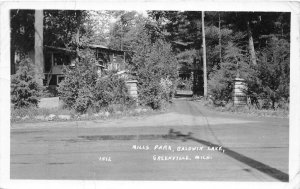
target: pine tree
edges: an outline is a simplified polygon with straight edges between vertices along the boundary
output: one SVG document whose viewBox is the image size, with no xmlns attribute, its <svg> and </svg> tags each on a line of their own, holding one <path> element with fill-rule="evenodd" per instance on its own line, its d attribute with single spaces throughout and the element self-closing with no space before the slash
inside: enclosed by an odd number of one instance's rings
<svg viewBox="0 0 300 189">
<path fill-rule="evenodd" d="M 15 108 L 27 107 L 34 106 L 38 106 L 40 96 L 41 96 L 43 88 L 37 81 L 35 78 L 36 72 L 36 67 L 31 60 L 32 59 L 27 58 L 22 61 L 21 61 L 19 65 L 19 70 L 18 68 L 17 73 L 11 76 L 11 101 Z"/>
</svg>

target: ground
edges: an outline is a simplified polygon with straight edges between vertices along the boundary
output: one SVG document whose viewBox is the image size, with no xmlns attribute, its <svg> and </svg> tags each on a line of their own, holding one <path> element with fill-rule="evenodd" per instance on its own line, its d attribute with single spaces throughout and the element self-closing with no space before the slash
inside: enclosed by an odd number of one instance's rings
<svg viewBox="0 0 300 189">
<path fill-rule="evenodd" d="M 288 181 L 288 146 L 289 120 L 284 118 L 258 118 L 213 111 L 206 108 L 198 102 L 192 101 L 188 98 L 179 98 L 174 100 L 170 111 L 162 114 L 102 121 L 43 122 L 39 123 L 24 123 L 12 124 L 11 135 L 11 179 L 67 179 L 110 180 L 172 180 L 225 181 Z M 192 147 L 196 151 L 189 151 Z"/>
</svg>

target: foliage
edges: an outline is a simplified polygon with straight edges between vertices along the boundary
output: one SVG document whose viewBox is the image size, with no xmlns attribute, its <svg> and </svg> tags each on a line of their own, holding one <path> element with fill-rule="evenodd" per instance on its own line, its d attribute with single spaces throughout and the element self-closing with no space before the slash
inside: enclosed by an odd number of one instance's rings
<svg viewBox="0 0 300 189">
<path fill-rule="evenodd" d="M 200 57 L 199 53 L 194 49 L 190 49 L 192 50 L 185 50 L 181 52 L 179 52 L 176 56 L 178 62 L 180 67 L 179 70 L 181 72 L 186 73 L 190 73 L 194 68 L 193 66 L 195 59 L 199 59 Z"/>
<path fill-rule="evenodd" d="M 275 108 L 275 103 L 282 101 L 288 101 L 289 97 L 289 79 L 290 81 L 289 72 L 290 67 L 289 62 L 290 58 L 289 57 L 290 54 L 289 49 L 289 43 L 284 39 L 279 39 L 276 37 L 272 37 L 264 48 L 260 51 L 258 64 L 256 69 L 257 71 L 257 78 L 254 82 L 250 83 L 249 89 L 250 93 L 255 95 L 259 98 L 268 99 L 272 102 L 270 107 Z"/>
<path fill-rule="evenodd" d="M 110 11 L 110 12 L 116 20 L 114 24 L 112 25 L 110 30 L 109 33 L 109 47 L 113 49 L 130 51 L 134 49 L 135 41 L 137 37 L 138 34 L 139 36 L 140 27 L 144 25 L 146 19 L 140 14 L 139 14 L 135 11 Z"/>
<path fill-rule="evenodd" d="M 260 104 L 258 108 L 271 108 L 275 109 L 275 103 L 283 103 L 288 102 L 289 96 L 289 43 L 284 39 L 279 39 L 274 37 L 269 40 L 266 47 L 261 49 L 258 58 L 258 65 L 250 65 L 248 56 L 242 49 L 231 43 L 228 44 L 225 50 L 224 62 L 220 64 L 220 68 L 215 70 L 210 76 L 209 87 L 210 94 L 214 97 L 215 100 L 223 100 L 228 101 L 231 97 L 231 93 L 233 89 L 233 79 L 236 77 L 240 77 L 245 79 L 248 87 L 247 91 L 245 91 L 246 95 L 250 96 L 255 102 Z M 261 104 L 259 99 L 263 100 Z"/>
<path fill-rule="evenodd" d="M 284 62 L 280 57 L 275 49 L 277 45 L 269 43 L 270 39 L 276 37 L 280 40 L 285 40 L 287 45 L 289 43 L 290 29 L 290 14 L 281 12 L 272 13 L 260 12 L 205 12 L 205 28 L 207 64 L 207 70 L 209 77 L 210 92 L 218 99 L 229 100 L 232 87 L 233 78 L 237 76 L 237 70 L 247 81 L 249 88 L 248 94 L 254 93 L 261 94 L 269 98 L 271 95 L 273 99 L 279 98 L 287 98 L 288 94 L 288 79 L 287 74 L 283 71 L 279 74 L 280 71 L 276 71 L 278 66 L 278 61 Z M 173 42 L 173 46 L 180 63 L 180 70 L 187 72 L 193 72 L 192 59 L 202 59 L 202 55 L 199 57 L 195 56 L 194 49 L 201 52 L 201 46 L 202 42 L 201 37 L 201 12 L 187 11 L 148 11 L 149 16 L 156 21 L 162 30 L 166 31 L 168 40 Z M 258 66 L 248 64 L 249 60 L 249 53 L 253 54 L 257 54 L 256 58 L 259 63 Z M 202 76 L 202 72 L 198 72 L 194 71 L 194 80 Z M 255 47 L 250 49 L 250 43 Z M 276 59 L 271 59 L 272 53 Z M 287 70 L 287 68 L 280 68 L 281 70 Z M 250 38 L 253 38 L 253 43 L 251 42 Z M 287 52 L 280 48 L 282 52 Z M 248 73 L 245 77 L 242 75 Z M 287 65 L 283 66 L 280 67 L 287 67 Z M 256 62 L 251 59 L 253 63 Z"/>
<path fill-rule="evenodd" d="M 50 46 L 61 47 L 75 50 L 79 46 L 83 46 L 87 45 L 94 34 L 92 21 L 91 16 L 88 11 L 80 10 L 44 10 L 44 44 Z"/>
<path fill-rule="evenodd" d="M 191 77 L 189 78 L 184 79 L 180 78 L 177 83 L 178 83 L 177 88 L 180 90 L 193 90 L 193 81 Z"/>
<path fill-rule="evenodd" d="M 65 67 L 64 72 L 65 78 L 59 85 L 58 90 L 60 94 L 61 99 L 63 100 L 67 107 L 74 109 L 78 112 L 85 113 L 89 108 L 93 108 L 97 111 L 103 108 L 107 108 L 110 104 L 119 104 L 130 105 L 131 102 L 132 104 L 132 100 L 129 96 L 127 87 L 125 81 L 117 75 L 113 73 L 109 73 L 103 77 L 99 78 L 97 73 L 97 69 L 94 63 L 93 55 L 87 51 L 82 54 L 80 60 L 74 68 Z"/>
<path fill-rule="evenodd" d="M 97 11 L 75 10 L 44 10 L 44 45 L 62 47 L 75 50 L 81 58 L 78 68 L 66 70 L 74 72 L 65 79 L 71 84 L 66 84 L 63 94 L 67 106 L 83 111 L 94 103 L 94 89 L 97 84 L 96 73 L 92 65 L 93 60 L 83 53 L 78 52 L 80 48 L 90 43 L 101 43 L 109 42 L 109 47 L 119 50 L 126 50 L 126 57 L 130 70 L 138 79 L 139 94 L 140 102 L 156 108 L 160 107 L 161 101 L 168 101 L 168 96 L 172 96 L 177 77 L 177 70 L 187 73 L 193 72 L 193 82 L 202 84 L 202 63 L 196 69 L 194 63 L 203 59 L 202 50 L 201 11 L 147 11 L 150 17 L 146 18 L 134 11 Z M 233 78 L 237 76 L 246 79 L 248 86 L 247 95 L 269 99 L 274 107 L 275 102 L 288 101 L 289 97 L 289 55 L 290 13 L 278 12 L 205 12 L 205 29 L 207 56 L 207 70 L 209 78 L 209 91 L 216 99 L 228 101 L 231 97 L 232 85 Z M 15 51 L 22 51 L 26 54 L 33 49 L 34 41 L 34 10 L 11 10 L 10 14 L 11 22 L 11 51 L 12 59 Z M 111 103 L 110 96 L 105 93 L 106 103 Z M 115 21 L 110 28 L 108 26 L 113 17 Z M 172 85 L 166 85 L 167 80 L 171 81 Z M 257 66 L 249 63 L 251 59 L 253 63 L 257 62 Z M 82 73 L 90 73 L 90 75 L 81 76 Z M 257 58 L 250 58 L 249 53 Z M 109 29 L 109 34 L 104 31 Z"/>
<path fill-rule="evenodd" d="M 109 105 L 114 104 L 132 105 L 133 103 L 133 99 L 129 96 L 128 89 L 126 85 L 125 80 L 117 75 L 110 73 L 109 74 L 101 78 L 99 78 L 96 84 L 94 91 L 93 101 L 93 105 L 96 109 L 100 110 L 102 108 L 107 108 Z"/>
<path fill-rule="evenodd" d="M 175 87 L 175 83 L 177 76 L 177 61 L 172 51 L 171 45 L 164 40 L 155 29 L 154 31 L 155 25 L 148 25 L 139 33 L 141 34 L 137 40 L 137 44 L 131 67 L 131 71 L 136 74 L 138 82 L 139 96 L 139 102 L 145 105 L 151 106 L 154 109 L 158 109 L 163 108 L 165 102 L 169 101 L 170 97 L 174 93 Z"/>
<path fill-rule="evenodd" d="M 209 79 L 208 84 L 209 94 L 216 100 L 229 101 L 232 96 L 233 84 L 234 78 L 239 77 L 244 79 L 247 81 L 252 81 L 255 73 L 253 69 L 250 65 L 248 56 L 244 53 L 242 49 L 229 41 L 225 49 L 224 61 L 220 65 L 220 69 L 215 68 L 214 72 L 209 75 Z"/>
<path fill-rule="evenodd" d="M 90 10 L 87 13 L 86 24 L 85 22 L 86 27 L 89 31 L 89 41 L 87 41 L 91 44 L 100 44 L 107 45 L 109 40 L 109 32 L 111 25 L 111 21 L 113 18 L 113 14 L 112 16 L 111 11 L 101 10 L 96 10 L 98 11 L 92 10 L 94 11 Z"/>
<path fill-rule="evenodd" d="M 96 66 L 93 64 L 94 60 L 92 55 L 85 55 L 85 57 L 81 57 L 74 68 L 66 67 L 64 68 L 65 79 L 59 84 L 58 91 L 62 100 L 63 100 L 67 107 L 76 109 L 77 111 L 84 112 L 91 104 L 92 100 L 92 96 L 91 91 L 95 86 L 98 78 Z M 88 54 L 88 52 L 82 54 Z"/>
<path fill-rule="evenodd" d="M 172 50 L 171 44 L 166 41 L 162 32 L 155 22 L 145 18 L 141 15 L 134 11 L 129 12 L 123 11 L 115 12 L 117 20 L 113 26 L 111 32 L 111 37 L 110 46 L 117 49 L 121 49 L 130 50 L 126 55 L 132 57 L 127 57 L 130 71 L 136 78 L 138 81 L 138 91 L 139 101 L 141 104 L 150 106 L 154 109 L 158 109 L 163 107 L 165 102 L 169 101 L 175 90 L 175 83 L 177 75 L 177 61 Z"/>
<path fill-rule="evenodd" d="M 75 50 L 77 46 L 83 46 L 89 43 L 106 43 L 105 29 L 108 30 L 109 20 L 111 17 L 108 12 L 102 11 L 71 10 L 43 10 L 44 22 L 44 45 L 50 46 L 61 47 Z M 11 24 L 12 48 L 25 52 L 31 51 L 34 47 L 34 10 L 25 10 L 15 9 L 10 12 Z M 101 22 L 101 28 L 99 25 Z"/>
<path fill-rule="evenodd" d="M 27 52 L 32 49 L 33 49 L 34 45 L 34 11 L 32 10 L 20 10 L 12 9 L 10 13 L 10 18 L 11 38 L 11 48 L 17 50 L 25 52 Z"/>
<path fill-rule="evenodd" d="M 201 104 L 202 102 L 204 106 L 213 110 L 224 112 L 230 112 L 234 114 L 247 114 L 248 116 L 255 117 L 280 117 L 285 118 L 289 116 L 288 105 L 288 103 L 286 104 L 287 108 L 275 109 L 277 110 L 271 109 L 257 109 L 250 106 L 234 106 L 232 101 L 228 103 L 224 106 L 216 106 L 206 101 L 200 101 Z"/>
<path fill-rule="evenodd" d="M 19 108 L 33 106 L 37 106 L 39 101 L 39 99 L 42 93 L 43 87 L 39 85 L 35 78 L 36 70 L 35 66 L 29 58 L 27 58 L 20 62 L 20 64 L 17 73 L 11 76 L 11 101 L 14 106 L 14 108 Z"/>
<path fill-rule="evenodd" d="M 168 78 L 161 78 L 160 85 L 160 87 L 162 91 L 162 96 L 161 94 L 162 99 L 165 99 L 167 103 L 168 102 L 169 102 L 173 96 L 175 92 L 175 86 L 171 80 L 167 77 Z"/>
</svg>

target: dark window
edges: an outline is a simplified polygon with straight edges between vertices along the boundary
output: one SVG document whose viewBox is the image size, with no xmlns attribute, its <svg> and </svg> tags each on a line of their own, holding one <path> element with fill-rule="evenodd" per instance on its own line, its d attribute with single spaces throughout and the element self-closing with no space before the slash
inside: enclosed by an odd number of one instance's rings
<svg viewBox="0 0 300 189">
<path fill-rule="evenodd" d="M 50 53 L 46 53 L 45 56 L 45 72 L 48 73 L 50 72 L 51 68 L 51 54 Z"/>
<path fill-rule="evenodd" d="M 57 54 L 54 54 L 54 65 L 69 65 L 70 63 L 70 57 L 67 55 L 59 53 L 55 53 Z"/>
</svg>

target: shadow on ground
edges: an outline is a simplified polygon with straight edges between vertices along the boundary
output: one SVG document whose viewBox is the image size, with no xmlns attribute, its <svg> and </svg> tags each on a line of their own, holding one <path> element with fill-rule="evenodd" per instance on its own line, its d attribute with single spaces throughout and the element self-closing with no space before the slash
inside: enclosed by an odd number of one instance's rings
<svg viewBox="0 0 300 189">
<path fill-rule="evenodd" d="M 276 179 L 283 182 L 288 182 L 289 180 L 289 175 L 277 169 L 258 161 L 243 155 L 230 149 L 223 146 L 222 147 L 224 150 L 224 154 L 225 154 L 230 157 L 253 168 Z M 172 131 L 177 135 L 174 135 L 180 138 L 184 138 L 184 140 L 191 140 L 202 144 L 208 146 L 215 146 L 220 147 L 219 145 L 212 143 L 211 142 L 195 138 L 191 136 L 191 133 L 185 135 L 178 131 L 176 132 Z M 247 171 L 249 170 L 244 170 Z"/>
</svg>

